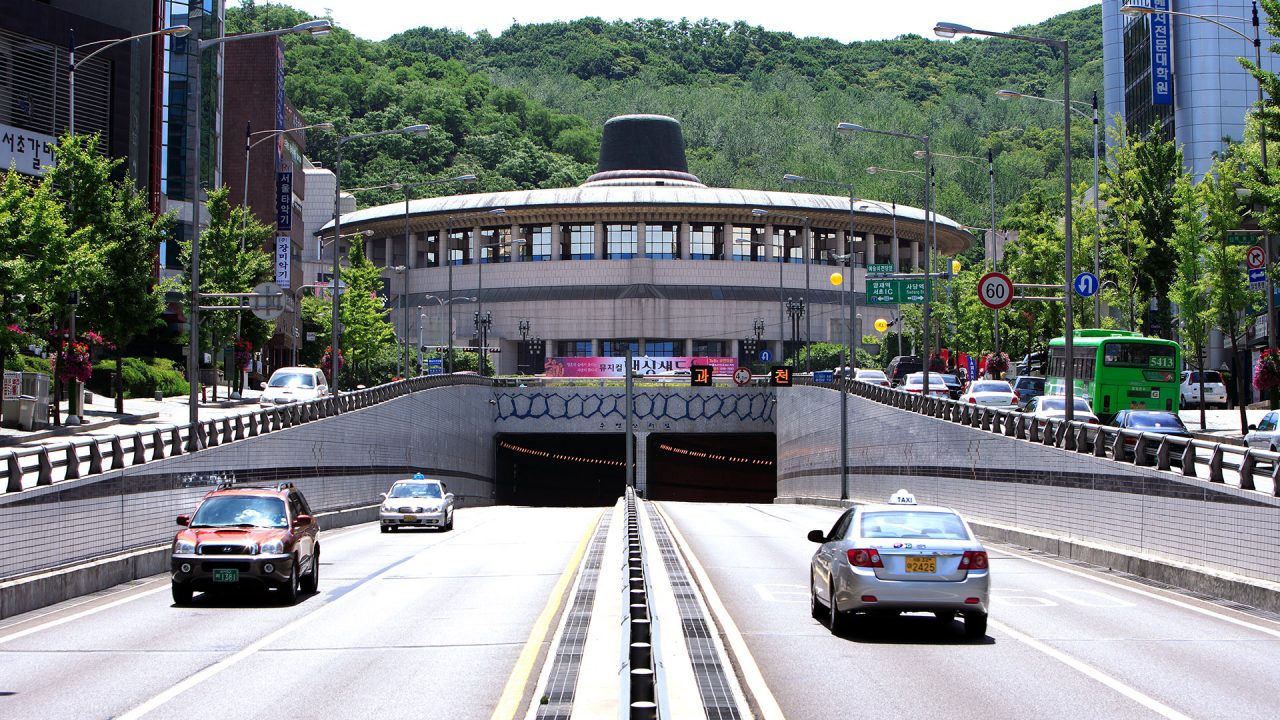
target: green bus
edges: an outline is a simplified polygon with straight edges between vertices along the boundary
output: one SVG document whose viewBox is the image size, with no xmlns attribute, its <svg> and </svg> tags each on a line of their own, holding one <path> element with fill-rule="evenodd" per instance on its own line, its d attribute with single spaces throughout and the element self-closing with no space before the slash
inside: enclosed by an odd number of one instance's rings
<svg viewBox="0 0 1280 720">
<path fill-rule="evenodd" d="M 1181 349 L 1178 343 L 1166 339 L 1147 337 L 1135 332 L 1098 329 L 1077 330 L 1073 337 L 1073 361 L 1075 395 L 1086 398 L 1101 422 L 1107 422 L 1121 409 L 1179 410 L 1179 371 L 1182 366 Z M 1065 337 L 1051 339 L 1049 346 L 1049 367 L 1047 372 L 1045 394 L 1063 394 L 1065 389 L 1064 375 L 1066 368 Z"/>
</svg>

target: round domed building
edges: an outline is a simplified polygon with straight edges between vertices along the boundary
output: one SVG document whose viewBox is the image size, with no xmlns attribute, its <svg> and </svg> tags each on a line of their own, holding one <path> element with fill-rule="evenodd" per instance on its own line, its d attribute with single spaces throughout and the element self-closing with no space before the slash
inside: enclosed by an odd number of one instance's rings
<svg viewBox="0 0 1280 720">
<path fill-rule="evenodd" d="M 393 326 L 414 345 L 492 348 L 497 371 L 581 375 L 585 365 L 600 366 L 595 374 L 613 374 L 606 360 L 576 361 L 572 358 L 617 358 L 631 352 L 651 359 L 646 372 L 687 371 L 688 358 L 720 358 L 715 367 L 781 359 L 794 342 L 845 342 L 849 296 L 863 325 L 854 324 L 855 339 L 878 318 L 893 319 L 894 305 L 867 306 L 863 290 L 866 263 L 889 265 L 909 273 L 924 266 L 925 213 L 922 209 L 833 195 L 707 187 L 688 171 L 679 122 L 666 116 L 631 115 L 612 118 L 604 128 L 598 171 L 577 187 L 453 195 L 371 207 L 342 215 L 341 234 L 362 233 L 367 258 L 388 269 Z M 953 255 L 967 249 L 975 239 L 958 223 L 936 214 L 936 248 L 941 255 Z M 853 285 L 833 286 L 831 276 L 852 252 Z M 332 237 L 332 221 L 316 234 Z"/>
</svg>

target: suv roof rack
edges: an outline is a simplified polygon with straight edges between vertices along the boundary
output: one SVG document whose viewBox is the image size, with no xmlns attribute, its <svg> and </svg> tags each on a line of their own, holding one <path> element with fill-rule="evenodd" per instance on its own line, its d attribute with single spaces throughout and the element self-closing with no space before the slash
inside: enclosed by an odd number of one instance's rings
<svg viewBox="0 0 1280 720">
<path fill-rule="evenodd" d="M 217 486 L 217 490 L 236 489 L 284 490 L 296 487 L 292 481 L 284 481 L 273 484 L 247 484 L 231 482 L 226 482 Z"/>
</svg>

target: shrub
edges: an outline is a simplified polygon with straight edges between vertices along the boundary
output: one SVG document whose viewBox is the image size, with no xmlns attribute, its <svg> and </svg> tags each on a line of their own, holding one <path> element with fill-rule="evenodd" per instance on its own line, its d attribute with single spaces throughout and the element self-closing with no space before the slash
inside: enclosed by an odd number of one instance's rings
<svg viewBox="0 0 1280 720">
<path fill-rule="evenodd" d="M 16 355 L 7 355 L 5 362 L 5 369 L 11 371 L 32 372 L 48 375 L 52 374 L 48 359 L 22 354 Z"/>
<path fill-rule="evenodd" d="M 185 395 L 189 390 L 187 381 L 172 360 L 161 358 L 140 358 L 128 357 L 123 360 L 121 379 L 125 397 L 151 397 L 158 391 L 166 396 Z M 89 386 L 97 391 L 105 393 L 110 387 L 110 374 L 116 370 L 115 360 L 103 360 L 94 365 L 94 377 Z"/>
</svg>

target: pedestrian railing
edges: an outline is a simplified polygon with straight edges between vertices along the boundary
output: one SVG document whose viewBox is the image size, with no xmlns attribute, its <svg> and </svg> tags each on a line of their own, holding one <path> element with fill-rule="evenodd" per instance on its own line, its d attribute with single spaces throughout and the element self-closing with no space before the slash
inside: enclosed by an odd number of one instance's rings
<svg viewBox="0 0 1280 720">
<path fill-rule="evenodd" d="M 131 434 L 96 437 L 71 436 L 64 446 L 43 445 L 0 450 L 5 493 L 13 493 L 36 487 L 126 468 L 251 438 L 368 407 L 420 390 L 453 385 L 492 385 L 492 379 L 478 376 L 443 375 L 416 377 L 314 400 L 270 407 L 250 408 L 236 415 L 189 424 L 161 426 L 138 430 Z"/>
<path fill-rule="evenodd" d="M 1280 454 L 1238 445 L 1117 428 L 1077 421 L 1039 419 L 1014 409 L 989 407 L 942 398 L 930 397 L 860 381 L 838 380 L 831 387 L 890 406 L 1000 435 L 1137 466 L 1144 466 L 1253 491 L 1257 490 L 1257 479 L 1270 480 L 1272 495 L 1280 497 Z"/>
</svg>

